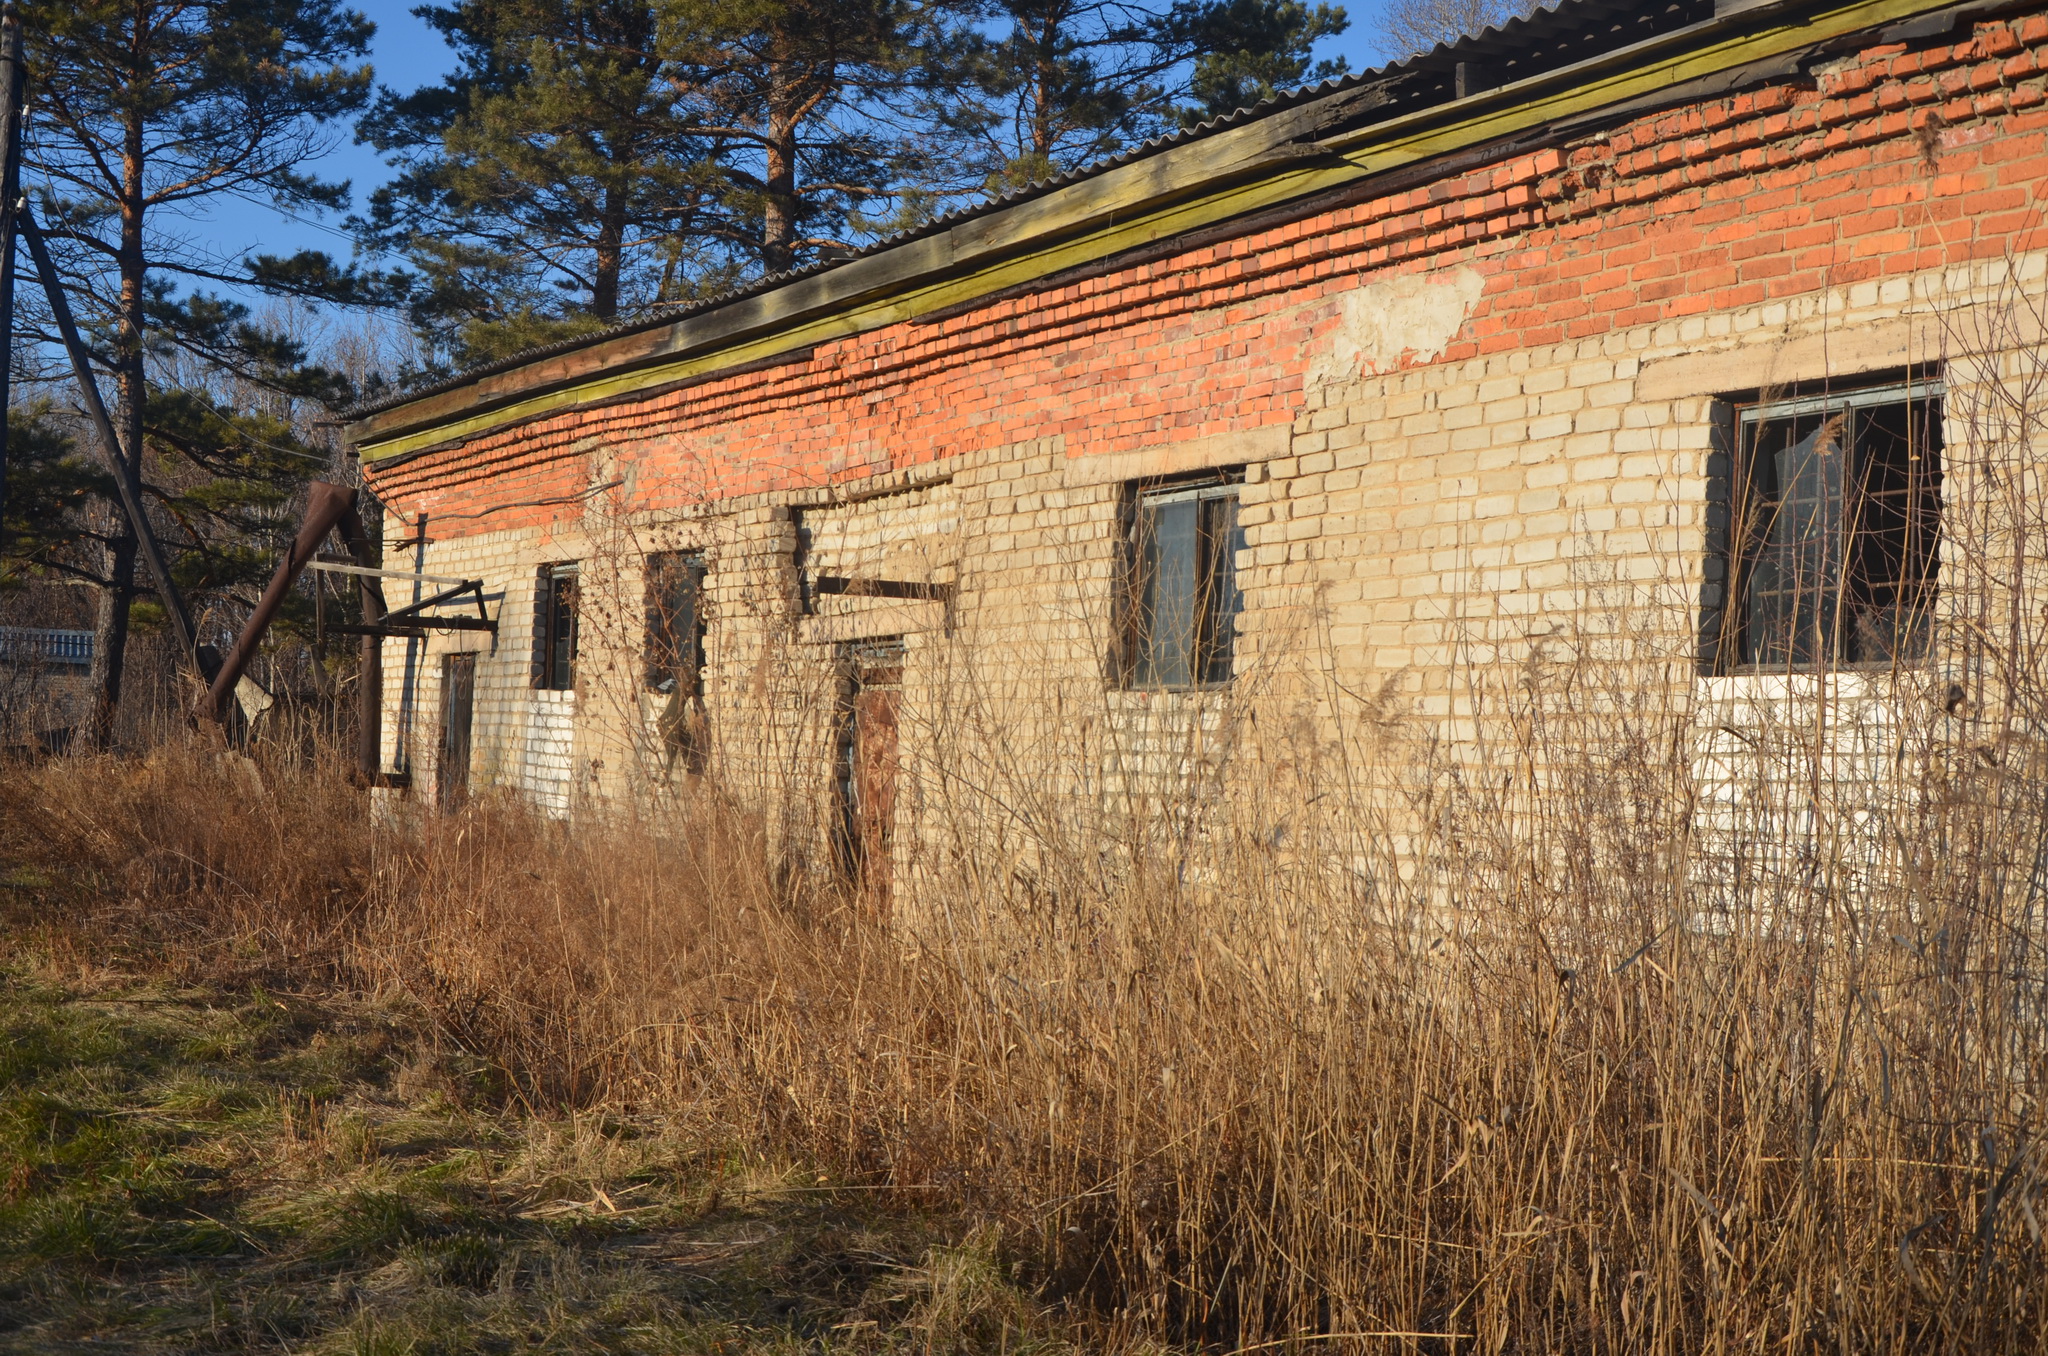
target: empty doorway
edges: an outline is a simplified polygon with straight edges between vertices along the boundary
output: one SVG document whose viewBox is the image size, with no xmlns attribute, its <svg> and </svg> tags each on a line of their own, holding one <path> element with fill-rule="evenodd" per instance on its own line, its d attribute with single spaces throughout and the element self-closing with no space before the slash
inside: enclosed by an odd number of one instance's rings
<svg viewBox="0 0 2048 1356">
<path fill-rule="evenodd" d="M 856 642 L 844 651 L 845 684 L 838 743 L 837 816 L 838 857 L 865 914 L 885 921 L 889 912 L 899 768 L 899 734 L 905 649 L 900 637 Z"/>
<path fill-rule="evenodd" d="M 471 756 L 476 660 L 474 651 L 443 656 L 443 713 L 437 776 L 437 804 L 443 811 L 456 809 L 467 799 Z"/>
</svg>

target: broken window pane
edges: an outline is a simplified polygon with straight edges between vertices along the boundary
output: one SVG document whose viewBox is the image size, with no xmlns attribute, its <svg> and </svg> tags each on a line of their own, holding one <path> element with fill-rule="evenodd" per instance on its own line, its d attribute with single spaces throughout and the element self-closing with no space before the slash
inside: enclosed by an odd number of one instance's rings
<svg viewBox="0 0 2048 1356">
<path fill-rule="evenodd" d="M 573 562 L 542 567 L 537 584 L 536 603 L 534 686 L 546 690 L 570 690 L 574 688 L 578 637 L 578 567 Z"/>
<path fill-rule="evenodd" d="M 1941 398 L 1937 387 L 1921 383 L 1753 405 L 1738 410 L 1735 646 L 1731 655 L 1742 666 L 1778 669 L 1888 664 L 1925 655 L 1938 566 Z"/>
<path fill-rule="evenodd" d="M 706 566 L 703 554 L 698 552 L 666 552 L 648 556 L 646 574 L 646 679 L 649 689 L 666 694 L 680 690 L 689 698 L 701 695 L 704 626 L 700 598 Z"/>
<path fill-rule="evenodd" d="M 1238 485 L 1214 480 L 1202 485 L 1164 487 L 1139 493 L 1135 514 L 1129 619 L 1129 680 L 1134 686 L 1171 688 L 1220 684 L 1230 680 L 1234 656 L 1234 634 L 1243 599 L 1236 580 L 1236 553 L 1244 547 L 1237 514 Z"/>
<path fill-rule="evenodd" d="M 668 552 L 648 556 L 646 574 L 646 682 L 651 690 L 667 696 L 656 725 L 670 768 L 700 775 L 709 763 L 709 735 L 703 688 L 705 620 L 701 594 L 707 565 L 702 552 Z"/>
</svg>

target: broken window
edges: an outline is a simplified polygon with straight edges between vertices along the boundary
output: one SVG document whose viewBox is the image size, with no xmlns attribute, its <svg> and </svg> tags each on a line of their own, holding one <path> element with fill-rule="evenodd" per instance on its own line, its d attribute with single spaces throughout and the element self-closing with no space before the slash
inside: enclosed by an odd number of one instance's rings
<svg viewBox="0 0 2048 1356">
<path fill-rule="evenodd" d="M 1730 427 L 1734 440 L 1727 558 L 1733 602 L 1715 639 L 1720 669 L 1753 669 L 1878 666 L 1919 659 L 1927 652 L 1938 565 L 1941 471 L 1941 394 L 1938 384 L 1921 381 L 1733 406 Z"/>
<path fill-rule="evenodd" d="M 678 766 L 690 774 L 702 774 L 708 762 L 709 744 L 703 689 L 705 621 L 702 596 L 706 565 L 702 552 L 667 552 L 648 556 L 646 572 L 646 683 L 653 692 L 667 695 L 657 726 L 671 770 Z"/>
<path fill-rule="evenodd" d="M 705 628 L 700 598 L 707 566 L 702 552 L 665 552 L 648 556 L 646 570 L 646 683 L 651 690 L 662 693 L 682 692 L 689 697 L 701 695 Z"/>
<path fill-rule="evenodd" d="M 572 562 L 542 566 L 537 583 L 533 685 L 538 689 L 564 691 L 574 689 L 578 643 L 578 566 Z"/>
<path fill-rule="evenodd" d="M 1140 688 L 1181 688 L 1227 684 L 1233 671 L 1235 626 L 1243 605 L 1236 574 L 1236 555 L 1245 545 L 1238 519 L 1239 476 L 1229 475 L 1139 489 L 1132 504 L 1124 670 L 1126 683 Z"/>
</svg>

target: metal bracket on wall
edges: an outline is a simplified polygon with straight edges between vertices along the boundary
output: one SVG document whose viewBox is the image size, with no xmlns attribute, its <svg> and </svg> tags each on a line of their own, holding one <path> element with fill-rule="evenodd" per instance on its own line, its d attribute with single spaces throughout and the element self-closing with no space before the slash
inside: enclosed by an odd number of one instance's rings
<svg viewBox="0 0 2048 1356">
<path fill-rule="evenodd" d="M 325 629 L 339 633 L 387 637 L 414 637 L 433 630 L 471 630 L 497 633 L 499 623 L 488 615 L 481 580 L 379 569 L 323 558 L 310 562 L 311 570 L 443 586 L 440 590 L 406 606 L 390 610 L 375 623 L 329 623 Z M 431 614 L 428 609 L 458 601 L 467 595 L 474 601 L 476 617 Z"/>
<path fill-rule="evenodd" d="M 802 601 L 804 615 L 816 615 L 815 599 L 830 596 L 936 602 L 943 603 L 945 632 L 949 635 L 953 632 L 957 586 L 953 583 L 941 583 L 828 575 L 820 575 L 810 580 Z"/>
<path fill-rule="evenodd" d="M 956 587 L 949 583 L 935 583 L 882 579 L 870 579 L 825 575 L 820 575 L 814 581 L 811 592 L 820 596 L 832 595 L 952 602 Z"/>
</svg>

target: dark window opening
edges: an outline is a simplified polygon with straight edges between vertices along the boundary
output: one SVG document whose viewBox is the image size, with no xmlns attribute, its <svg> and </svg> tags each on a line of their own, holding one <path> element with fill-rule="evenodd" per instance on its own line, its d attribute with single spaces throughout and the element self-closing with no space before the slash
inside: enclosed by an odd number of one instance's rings
<svg viewBox="0 0 2048 1356">
<path fill-rule="evenodd" d="M 669 552 L 648 556 L 646 574 L 646 686 L 667 698 L 657 724 L 669 767 L 695 775 L 705 772 L 709 758 L 708 721 L 704 703 L 705 619 L 702 594 L 706 567 L 702 552 Z"/>
<path fill-rule="evenodd" d="M 534 686 L 539 689 L 563 691 L 574 689 L 578 646 L 578 566 L 569 563 L 544 566 L 540 572 L 536 596 Z"/>
<path fill-rule="evenodd" d="M 1941 397 L 1938 384 L 1914 381 L 1852 392 L 1734 405 L 1728 428 L 1733 437 L 1727 559 L 1733 601 L 1715 646 L 1721 671 L 1889 666 L 1921 659 L 1928 651 L 1937 583 L 1941 477 Z"/>
<path fill-rule="evenodd" d="M 1244 547 L 1244 534 L 1238 522 L 1239 482 L 1234 476 L 1139 490 L 1132 505 L 1124 673 L 1127 685 L 1145 688 L 1187 688 L 1226 684 L 1232 676 L 1235 632 L 1242 605 L 1235 558 Z"/>
<path fill-rule="evenodd" d="M 704 554 L 698 552 L 667 552 L 648 556 L 646 572 L 646 682 L 650 690 L 666 694 L 680 691 L 689 698 L 701 697 L 706 627 L 702 607 L 702 592 L 706 569 Z"/>
<path fill-rule="evenodd" d="M 834 854 L 843 877 L 853 884 L 864 912 L 883 921 L 888 916 L 899 769 L 899 735 L 906 650 L 900 636 L 851 643 L 841 650 L 842 682 L 835 755 Z"/>
</svg>

